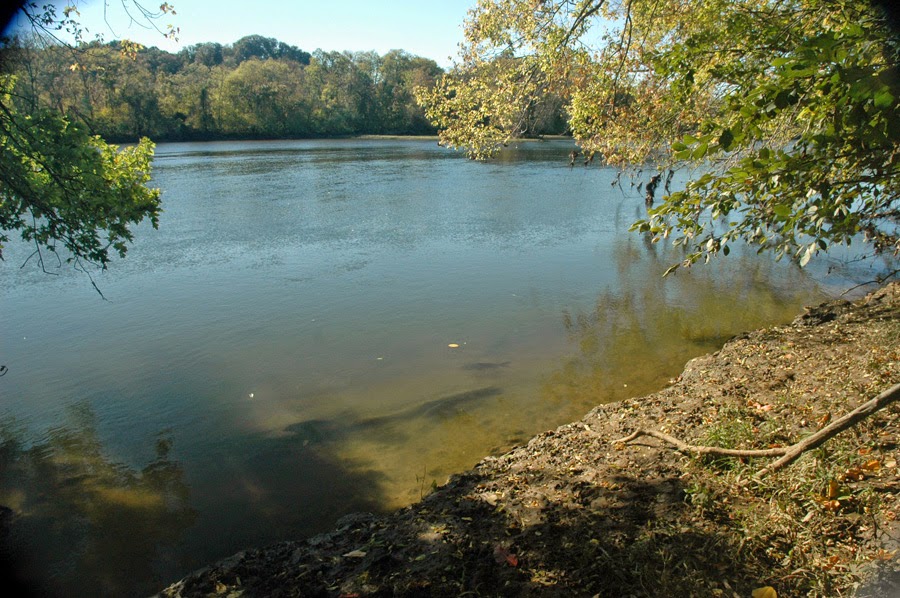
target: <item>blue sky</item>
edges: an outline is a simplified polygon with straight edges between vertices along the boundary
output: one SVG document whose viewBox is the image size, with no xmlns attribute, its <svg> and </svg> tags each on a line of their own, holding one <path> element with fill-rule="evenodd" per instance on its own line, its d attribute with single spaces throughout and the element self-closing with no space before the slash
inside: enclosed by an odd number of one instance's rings
<svg viewBox="0 0 900 598">
<path fill-rule="evenodd" d="M 164 25 L 170 23 L 180 28 L 180 42 L 176 44 L 166 41 L 157 33 L 129 23 L 120 0 L 107 0 L 108 23 L 104 21 L 104 0 L 81 0 L 76 2 L 82 23 L 93 34 L 103 34 L 105 39 L 121 37 L 174 52 L 186 45 L 209 41 L 229 44 L 246 35 L 257 34 L 278 39 L 310 52 L 318 48 L 325 50 L 375 51 L 382 55 L 392 49 L 402 49 L 414 54 L 434 59 L 443 66 L 448 66 L 457 53 L 457 45 L 462 39 L 462 24 L 468 9 L 474 7 L 476 0 L 254 0 L 169 0 L 178 14 L 161 18 L 158 22 Z M 157 6 L 163 0 L 145 0 L 144 5 Z M 61 7 L 68 2 L 53 2 Z"/>
</svg>

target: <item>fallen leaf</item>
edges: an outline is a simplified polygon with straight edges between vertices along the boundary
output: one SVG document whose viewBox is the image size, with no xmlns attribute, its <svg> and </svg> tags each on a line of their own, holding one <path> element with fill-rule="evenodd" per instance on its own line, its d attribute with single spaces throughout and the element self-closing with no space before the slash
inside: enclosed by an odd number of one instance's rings
<svg viewBox="0 0 900 598">
<path fill-rule="evenodd" d="M 845 473 L 843 477 L 847 480 L 852 481 L 860 481 L 863 477 L 862 471 L 857 467 L 853 467 L 849 469 Z"/>
<path fill-rule="evenodd" d="M 840 557 L 837 555 L 831 555 L 825 562 L 822 566 L 825 571 L 830 570 L 840 563 Z"/>
<path fill-rule="evenodd" d="M 834 499 L 838 497 L 839 493 L 840 487 L 839 483 L 833 479 L 829 481 L 827 494 L 826 498 L 830 499 Z"/>
<path fill-rule="evenodd" d="M 349 552 L 343 555 L 343 557 L 348 558 L 363 558 L 368 554 L 364 551 L 358 549 Z"/>
<path fill-rule="evenodd" d="M 861 466 L 864 470 L 873 471 L 880 469 L 882 465 L 880 461 L 875 459 L 868 461 Z"/>
<path fill-rule="evenodd" d="M 769 586 L 759 588 L 752 590 L 752 598 L 777 598 L 777 593 L 773 587 Z"/>
<path fill-rule="evenodd" d="M 459 344 L 457 343 L 449 343 L 448 346 L 450 348 L 458 348 L 459 346 Z"/>
<path fill-rule="evenodd" d="M 819 428 L 823 427 L 830 422 L 831 418 L 831 414 L 830 413 L 826 413 L 826 414 L 819 418 L 816 422 Z"/>
<path fill-rule="evenodd" d="M 509 566 L 514 567 L 518 567 L 518 559 L 516 555 L 501 545 L 497 545 L 494 549 L 494 559 L 499 564 L 505 563 Z"/>
<path fill-rule="evenodd" d="M 872 448 L 870 447 L 863 447 L 858 450 L 858 454 L 862 456 L 870 454 L 872 452 Z"/>
</svg>

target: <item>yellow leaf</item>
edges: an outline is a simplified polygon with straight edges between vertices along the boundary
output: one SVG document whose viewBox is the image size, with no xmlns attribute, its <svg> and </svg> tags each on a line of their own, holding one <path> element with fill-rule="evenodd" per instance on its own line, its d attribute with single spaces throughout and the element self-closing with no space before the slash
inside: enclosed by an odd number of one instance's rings
<svg viewBox="0 0 900 598">
<path fill-rule="evenodd" d="M 862 465 L 862 468 L 871 471 L 877 470 L 881 468 L 881 464 L 879 460 L 875 459 L 868 461 Z"/>
<path fill-rule="evenodd" d="M 834 480 L 829 481 L 827 496 L 828 499 L 835 499 L 839 494 L 840 487 L 838 481 Z"/>
<path fill-rule="evenodd" d="M 766 586 L 753 590 L 752 594 L 752 598 L 777 598 L 777 593 L 774 588 L 770 586 Z"/>
<path fill-rule="evenodd" d="M 449 343 L 448 346 L 450 348 L 458 348 L 459 346 L 459 344 L 455 343 Z"/>
<path fill-rule="evenodd" d="M 863 475 L 861 471 L 858 467 L 850 467 L 844 475 L 844 479 L 851 481 L 858 481 L 862 479 Z"/>
</svg>

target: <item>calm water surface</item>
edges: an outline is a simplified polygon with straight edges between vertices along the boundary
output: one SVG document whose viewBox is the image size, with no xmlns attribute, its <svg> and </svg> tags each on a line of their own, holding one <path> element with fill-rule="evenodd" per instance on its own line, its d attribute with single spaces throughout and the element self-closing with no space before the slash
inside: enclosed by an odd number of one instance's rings
<svg viewBox="0 0 900 598">
<path fill-rule="evenodd" d="M 687 359 L 716 348 L 732 334 L 789 319 L 836 280 L 735 253 L 723 261 L 663 280 L 660 274 L 680 256 L 626 231 L 645 208 L 638 192 L 613 186 L 614 170 L 569 168 L 565 143 L 532 143 L 507 151 L 494 163 L 473 163 L 426 140 L 176 144 L 159 145 L 153 182 L 163 190 L 164 212 L 158 232 L 142 226 L 127 259 L 93 276 L 109 302 L 101 300 L 85 276 L 65 267 L 48 277 L 32 263 L 19 270 L 30 250 L 10 245 L 0 272 L 2 303 L 0 359 L 10 370 L 0 381 L 0 503 L 14 509 L 13 532 L 25 573 L 67 593 L 146 594 L 213 559 L 256 545 L 323 531 L 347 511 L 384 511 L 416 500 L 436 481 L 550 428 L 584 415 L 593 405 L 655 390 L 679 372 Z"/>
</svg>

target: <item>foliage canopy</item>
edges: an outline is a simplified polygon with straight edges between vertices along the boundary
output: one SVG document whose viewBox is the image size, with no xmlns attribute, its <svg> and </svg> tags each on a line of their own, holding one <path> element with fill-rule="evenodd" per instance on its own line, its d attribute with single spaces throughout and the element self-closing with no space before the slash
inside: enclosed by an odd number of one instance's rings
<svg viewBox="0 0 900 598">
<path fill-rule="evenodd" d="M 122 150 L 91 133 L 87 119 L 76 119 L 18 91 L 16 75 L 10 72 L 18 49 L 4 42 L 0 49 L 0 165 L 0 254 L 11 232 L 18 232 L 24 240 L 33 244 L 41 267 L 46 269 L 44 251 L 55 253 L 62 248 L 69 251 L 65 259 L 84 269 L 84 261 L 104 267 L 111 258 L 111 251 L 123 257 L 133 236 L 129 227 L 148 218 L 156 228 L 160 211 L 160 191 L 148 187 L 154 145 L 144 137 L 136 145 Z M 59 16 L 53 4 L 39 8 L 35 3 L 25 3 L 22 14 L 45 39 L 56 40 L 56 33 L 66 31 L 80 44 L 83 33 L 76 19 L 77 9 L 68 5 Z M 125 0 L 124 7 L 136 6 L 147 20 L 172 11 L 164 2 L 158 14 L 145 11 L 139 4 Z M 79 71 L 76 48 L 66 47 L 72 51 L 70 71 Z M 133 55 L 136 45 L 123 42 L 120 49 L 123 55 Z"/>
<path fill-rule="evenodd" d="M 571 132 L 586 155 L 601 154 L 608 165 L 664 168 L 694 167 L 687 187 L 670 195 L 633 227 L 658 239 L 674 236 L 674 243 L 689 248 L 683 266 L 728 250 L 729 244 L 739 239 L 806 264 L 815 253 L 834 244 L 846 244 L 863 233 L 876 252 L 899 250 L 897 201 L 900 188 L 899 41 L 881 10 L 867 2 L 848 0 L 480 0 L 467 19 L 460 63 L 431 89 L 418 92 L 429 118 L 440 128 L 442 144 L 466 148 L 473 158 L 487 158 L 512 137 L 527 132 L 527 114 L 549 93 L 564 100 Z"/>
<path fill-rule="evenodd" d="M 0 167 L 0 244 L 8 241 L 7 231 L 19 230 L 24 240 L 34 243 L 38 253 L 45 249 L 55 252 L 59 243 L 71 252 L 73 260 L 84 259 L 104 266 L 110 260 L 110 248 L 123 257 L 133 236 L 128 225 L 141 222 L 146 216 L 156 227 L 159 213 L 159 190 L 147 188 L 154 145 L 145 138 L 135 146 L 122 150 L 89 133 L 84 127 L 48 110 L 35 110 L 28 114 L 18 113 L 11 100 L 16 78 L 4 74 L 0 79 L 0 147 L 3 153 Z"/>
</svg>

